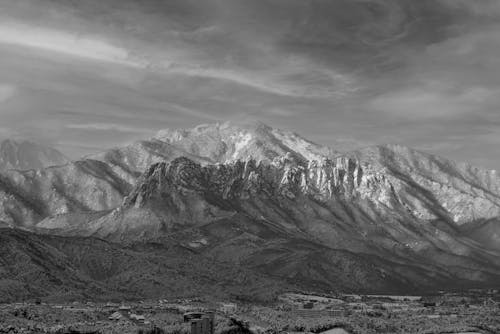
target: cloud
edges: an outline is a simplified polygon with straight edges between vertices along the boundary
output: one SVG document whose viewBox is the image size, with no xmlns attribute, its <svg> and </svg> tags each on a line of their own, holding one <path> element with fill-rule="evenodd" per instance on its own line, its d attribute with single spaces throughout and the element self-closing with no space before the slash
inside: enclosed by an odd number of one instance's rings
<svg viewBox="0 0 500 334">
<path fill-rule="evenodd" d="M 496 0 L 482 0 L 478 1 L 462 0 L 439 0 L 444 4 L 452 8 L 458 8 L 465 9 L 470 12 L 476 15 L 485 16 L 494 16 L 500 14 L 500 3 Z"/>
<path fill-rule="evenodd" d="M 71 129 L 90 131 L 107 131 L 120 132 L 131 133 L 146 134 L 155 132 L 148 128 L 142 128 L 136 127 L 117 124 L 103 123 L 89 123 L 85 124 L 69 124 L 64 127 Z"/>
<path fill-rule="evenodd" d="M 302 68 L 285 69 L 281 68 L 267 71 L 250 71 L 243 69 L 206 68 L 187 65 L 177 65 L 164 68 L 169 73 L 175 73 L 189 76 L 209 78 L 227 81 L 272 94 L 294 97 L 317 98 L 322 98 L 339 96 L 356 90 L 352 87 L 353 79 L 347 75 L 340 74 L 332 70 L 324 69 L 314 69 L 313 66 Z"/>
<path fill-rule="evenodd" d="M 102 40 L 77 34 L 18 23 L 8 23 L 4 22 L 0 24 L 0 43 L 36 48 L 92 60 L 110 62 L 130 66 L 141 66 L 136 62 L 132 61 L 127 50 L 113 45 Z"/>
<path fill-rule="evenodd" d="M 496 89 L 492 89 L 484 87 L 474 87 L 474 86 L 462 88 L 457 92 L 451 87 L 436 87 L 432 84 L 426 86 L 416 87 L 388 93 L 377 97 L 368 104 L 373 110 L 382 112 L 408 120 L 426 120 L 434 118 L 459 118 L 465 115 L 477 113 L 479 111 L 484 110 L 484 106 L 494 101 L 499 102 L 500 87 Z"/>
<path fill-rule="evenodd" d="M 1 84 L 0 82 L 0 103 L 8 101 L 10 99 L 15 95 L 17 90 L 16 86 L 7 84 Z"/>
<path fill-rule="evenodd" d="M 44 28 L 20 23 L 0 23 L 0 43 L 40 49 L 66 55 L 94 61 L 106 62 L 138 68 L 147 71 L 216 79 L 231 82 L 273 94 L 289 96 L 320 97 L 327 97 L 341 94 L 352 81 L 346 74 L 342 74 L 330 69 L 320 68 L 302 59 L 296 57 L 291 61 L 284 59 L 285 65 L 271 69 L 264 68 L 251 71 L 243 67 L 227 66 L 216 67 L 210 64 L 196 63 L 196 59 L 190 59 L 189 54 L 194 52 L 188 48 L 184 52 L 174 51 L 163 51 L 160 58 L 138 50 L 132 46 L 128 49 L 124 47 L 119 47 L 99 38 L 60 30 Z M 200 34 L 195 30 L 194 35 Z"/>
</svg>

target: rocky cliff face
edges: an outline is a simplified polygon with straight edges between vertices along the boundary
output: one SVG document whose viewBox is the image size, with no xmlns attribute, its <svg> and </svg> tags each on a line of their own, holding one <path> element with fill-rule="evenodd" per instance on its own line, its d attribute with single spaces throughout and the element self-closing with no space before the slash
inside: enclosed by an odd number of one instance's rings
<svg viewBox="0 0 500 334">
<path fill-rule="evenodd" d="M 293 199 L 299 196 L 311 196 L 323 201 L 327 201 L 338 198 L 347 199 L 357 198 L 364 199 L 371 199 L 375 198 L 383 204 L 390 204 L 390 198 L 395 198 L 393 185 L 385 175 L 365 169 L 359 160 L 346 157 L 340 157 L 334 160 L 329 160 L 298 162 L 288 155 L 270 163 L 254 160 L 243 161 L 239 160 L 225 164 L 220 164 L 203 166 L 187 158 L 178 158 L 169 163 L 160 163 L 152 165 L 138 181 L 138 185 L 125 200 L 125 206 L 133 203 L 137 206 L 143 206 L 148 200 L 161 196 L 163 192 L 168 193 L 174 188 L 182 187 L 199 191 L 205 195 L 226 200 L 227 199 L 247 198 L 262 193 L 266 193 L 271 196 L 282 196 Z"/>
<path fill-rule="evenodd" d="M 425 169 L 402 170 L 406 167 L 390 163 L 389 167 L 364 159 L 362 152 L 351 156 L 343 156 L 333 159 L 297 161 L 289 154 L 270 163 L 255 160 L 237 161 L 225 164 L 209 165 L 204 167 L 186 158 L 177 159 L 170 163 L 158 163 L 149 168 L 126 200 L 126 204 L 133 201 L 140 206 L 154 194 L 159 194 L 163 191 L 169 192 L 174 185 L 203 191 L 205 195 L 223 199 L 236 198 L 248 198 L 252 195 L 265 193 L 271 196 L 281 196 L 291 199 L 306 196 L 325 202 L 340 200 L 345 201 L 368 201 L 381 211 L 408 212 L 416 219 L 433 220 L 442 219 L 458 225 L 471 221 L 479 217 L 487 219 L 500 215 L 500 199 L 495 193 L 498 182 L 495 171 L 482 176 L 487 179 L 481 179 L 477 174 L 472 177 L 460 172 L 461 165 L 453 165 L 448 162 L 447 173 L 437 170 L 432 173 Z M 419 153 L 419 162 L 433 158 Z M 380 148 L 381 152 L 386 152 L 387 148 Z M 430 168 L 436 168 L 431 162 Z"/>
</svg>

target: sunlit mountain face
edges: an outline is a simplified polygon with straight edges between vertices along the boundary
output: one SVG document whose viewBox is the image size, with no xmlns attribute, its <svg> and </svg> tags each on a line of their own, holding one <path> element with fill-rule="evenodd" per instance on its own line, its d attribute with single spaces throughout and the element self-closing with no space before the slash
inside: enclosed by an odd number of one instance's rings
<svg viewBox="0 0 500 334">
<path fill-rule="evenodd" d="M 239 121 L 260 120 L 271 125 L 298 131 L 308 138 L 341 151 L 379 143 L 397 143 L 491 168 L 498 168 L 499 114 L 497 109 L 500 86 L 498 59 L 500 51 L 500 4 L 494 0 L 475 1 L 457 0 L 287 0 L 214 0 L 200 1 L 114 0 L 92 1 L 42 0 L 0 1 L 0 138 L 26 139 L 54 147 L 73 159 L 138 139 L 150 137 L 160 129 L 185 127 L 228 120 Z"/>
</svg>

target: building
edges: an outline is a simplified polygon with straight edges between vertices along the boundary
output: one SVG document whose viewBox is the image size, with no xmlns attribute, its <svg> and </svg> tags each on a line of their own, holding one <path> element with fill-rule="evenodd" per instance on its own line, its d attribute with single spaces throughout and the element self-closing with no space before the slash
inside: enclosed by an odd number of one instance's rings
<svg viewBox="0 0 500 334">
<path fill-rule="evenodd" d="M 406 311 L 410 308 L 409 307 L 407 304 L 397 303 L 382 303 L 381 306 L 382 309 L 385 310 L 392 312 L 401 312 Z"/>
<path fill-rule="evenodd" d="M 344 315 L 344 311 L 340 309 L 312 309 L 298 308 L 300 309 L 296 309 L 291 312 L 295 317 L 308 318 L 334 317 L 341 317 Z"/>
<path fill-rule="evenodd" d="M 146 320 L 144 316 L 142 315 L 134 314 L 130 314 L 130 319 L 134 321 L 135 321 L 140 324 L 144 324 Z"/>
<path fill-rule="evenodd" d="M 113 314 L 109 316 L 109 320 L 113 321 L 117 321 L 123 318 L 123 315 L 119 312 L 114 312 Z"/>
<path fill-rule="evenodd" d="M 119 308 L 120 305 L 116 303 L 108 302 L 104 307 L 108 309 L 115 309 Z"/>
<path fill-rule="evenodd" d="M 201 319 L 204 314 L 203 312 L 187 312 L 183 314 L 183 318 L 184 322 L 188 322 L 195 319 Z"/>
<path fill-rule="evenodd" d="M 237 310 L 237 305 L 233 303 L 220 303 L 219 307 L 219 311 L 220 311 L 227 314 L 231 314 L 236 312 Z"/>
<path fill-rule="evenodd" d="M 131 309 L 131 307 L 127 305 L 121 305 L 119 308 L 120 311 L 130 311 Z"/>
<path fill-rule="evenodd" d="M 312 302 L 308 302 L 303 304 L 303 309 L 313 309 L 314 307 L 314 303 Z"/>
<path fill-rule="evenodd" d="M 191 320 L 191 334 L 214 334 L 214 313 L 212 312 L 207 312 L 200 318 L 196 318 Z"/>
</svg>

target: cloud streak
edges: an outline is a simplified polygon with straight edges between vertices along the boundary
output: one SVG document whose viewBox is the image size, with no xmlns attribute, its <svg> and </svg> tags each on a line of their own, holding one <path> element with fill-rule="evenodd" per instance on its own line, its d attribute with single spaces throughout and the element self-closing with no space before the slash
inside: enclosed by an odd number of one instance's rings
<svg viewBox="0 0 500 334">
<path fill-rule="evenodd" d="M 83 58 L 92 60 L 110 62 L 130 66 L 139 66 L 139 64 L 130 60 L 129 53 L 124 49 L 95 38 L 78 35 L 56 30 L 38 27 L 17 23 L 0 23 L 0 43 L 22 46 L 40 49 Z"/>
</svg>

